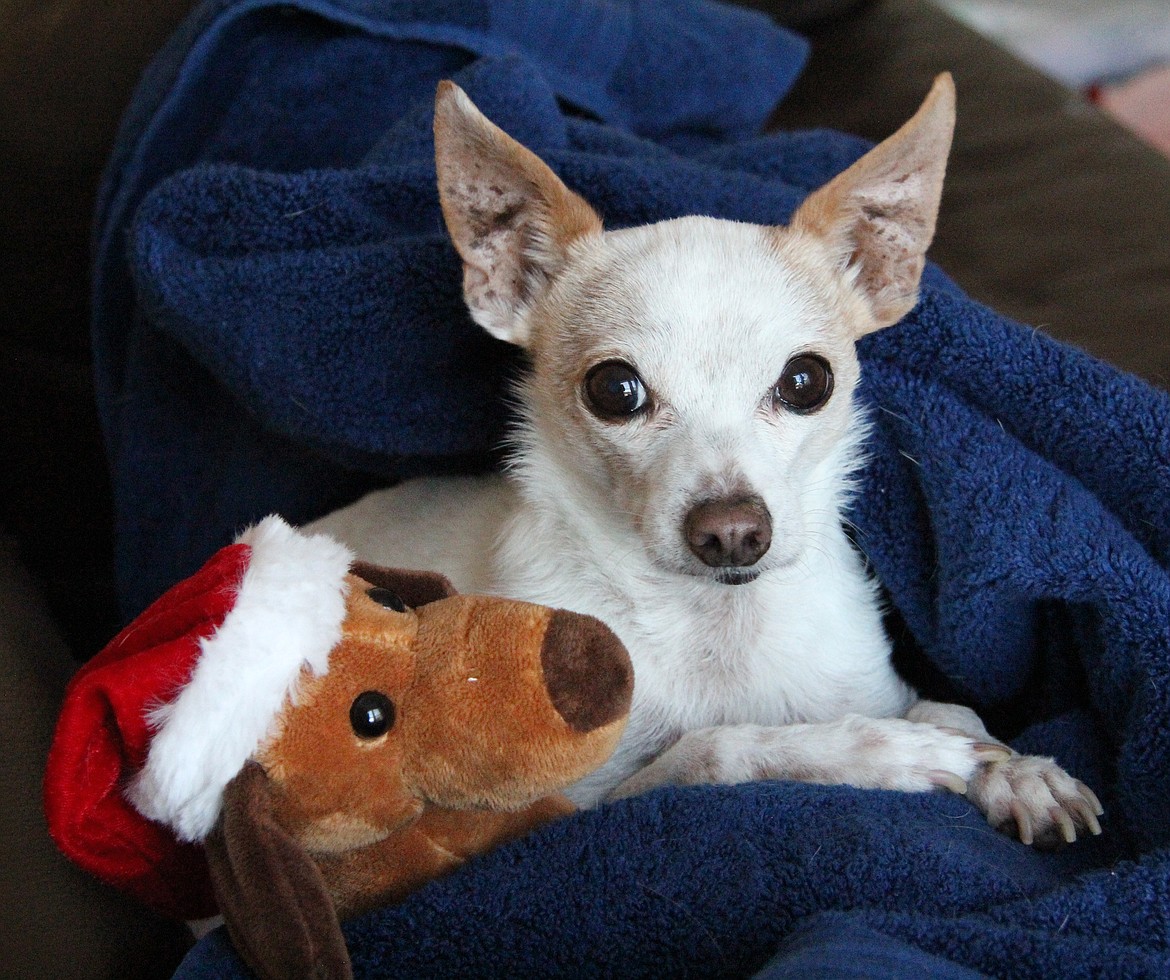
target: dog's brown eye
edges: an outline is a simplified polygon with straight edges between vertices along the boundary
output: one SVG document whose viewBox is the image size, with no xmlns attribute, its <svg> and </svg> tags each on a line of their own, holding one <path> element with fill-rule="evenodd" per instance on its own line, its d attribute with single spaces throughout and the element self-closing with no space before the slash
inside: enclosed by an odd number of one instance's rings
<svg viewBox="0 0 1170 980">
<path fill-rule="evenodd" d="M 608 361 L 597 365 L 586 375 L 584 387 L 587 402 L 591 410 L 601 419 L 619 420 L 633 416 L 647 406 L 649 398 L 645 385 L 633 367 L 621 361 Z"/>
<path fill-rule="evenodd" d="M 794 357 L 787 363 L 774 389 L 774 399 L 790 410 L 799 413 L 805 413 L 815 411 L 828 401 L 833 389 L 833 376 L 829 364 L 818 355 L 802 354 Z"/>
<path fill-rule="evenodd" d="M 394 725 L 395 711 L 392 701 L 381 691 L 364 691 L 356 697 L 351 706 L 349 716 L 352 728 L 360 738 L 371 739 L 379 737 L 384 734 Z"/>
</svg>

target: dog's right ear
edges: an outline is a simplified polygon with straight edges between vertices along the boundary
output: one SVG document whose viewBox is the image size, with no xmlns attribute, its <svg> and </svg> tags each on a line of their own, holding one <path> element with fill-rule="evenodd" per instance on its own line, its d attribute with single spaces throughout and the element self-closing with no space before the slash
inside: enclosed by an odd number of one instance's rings
<svg viewBox="0 0 1170 980">
<path fill-rule="evenodd" d="M 456 84 L 443 80 L 436 94 L 434 129 L 439 192 L 445 223 L 464 265 L 464 297 L 474 320 L 497 338 L 526 347 L 529 334 L 526 314 L 531 302 L 562 265 L 569 246 L 580 237 L 601 233 L 601 220 L 585 201 L 568 189 L 544 162 L 488 120 Z"/>
<path fill-rule="evenodd" d="M 815 235 L 828 245 L 838 273 L 850 277 L 870 308 L 873 317 L 853 327 L 858 335 L 894 324 L 915 306 L 926 253 L 934 234 L 955 120 L 955 86 L 949 73 L 939 75 L 919 110 L 906 124 L 823 187 L 809 195 L 793 216 L 791 227 Z"/>
<path fill-rule="evenodd" d="M 250 968 L 265 980 L 295 980 L 308 977 L 324 980 L 352 980 L 352 967 L 331 896 L 318 866 L 276 817 L 273 806 L 276 790 L 262 767 L 250 760 L 225 789 L 221 817 L 204 844 L 216 899 L 235 947 Z"/>
</svg>

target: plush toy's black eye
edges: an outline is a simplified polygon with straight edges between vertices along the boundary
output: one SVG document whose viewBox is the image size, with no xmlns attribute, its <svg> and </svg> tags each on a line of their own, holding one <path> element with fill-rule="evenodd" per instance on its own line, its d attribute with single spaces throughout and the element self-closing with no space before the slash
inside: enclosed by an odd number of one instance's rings
<svg viewBox="0 0 1170 980">
<path fill-rule="evenodd" d="M 355 733 L 363 739 L 373 739 L 385 734 L 394 725 L 395 711 L 393 703 L 385 694 L 377 691 L 365 691 L 357 696 L 353 702 L 349 711 L 351 725 Z"/>
<path fill-rule="evenodd" d="M 367 590 L 367 596 L 374 601 L 385 607 L 397 612 L 404 612 L 408 609 L 400 597 L 389 589 L 378 587 L 374 587 Z"/>
<path fill-rule="evenodd" d="M 789 360 L 775 386 L 773 396 L 775 400 L 790 410 L 799 413 L 807 413 L 817 410 L 827 402 L 833 390 L 833 375 L 829 364 L 821 357 L 811 354 L 800 354 Z"/>
<path fill-rule="evenodd" d="M 632 366 L 620 361 L 605 361 L 593 367 L 585 377 L 584 392 L 588 406 L 600 419 L 615 421 L 624 420 L 638 413 L 648 405 L 649 397 L 644 383 Z"/>
</svg>

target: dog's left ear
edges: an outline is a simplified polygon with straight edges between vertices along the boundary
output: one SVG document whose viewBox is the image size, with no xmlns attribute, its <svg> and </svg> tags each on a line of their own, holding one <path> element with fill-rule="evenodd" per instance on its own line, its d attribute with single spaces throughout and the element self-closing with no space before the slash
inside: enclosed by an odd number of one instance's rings
<svg viewBox="0 0 1170 980">
<path fill-rule="evenodd" d="M 434 128 L 439 194 L 446 225 L 464 266 L 464 297 L 474 320 L 497 338 L 525 347 L 528 341 L 527 308 L 562 265 L 569 246 L 580 237 L 601 233 L 601 220 L 583 199 L 569 190 L 544 162 L 489 121 L 456 84 L 443 80 L 436 94 Z"/>
<path fill-rule="evenodd" d="M 955 87 L 949 72 L 938 76 L 918 112 L 896 132 L 823 187 L 811 194 L 793 216 L 790 228 L 816 235 L 828 243 L 841 273 L 856 274 L 855 283 L 869 302 L 874 319 L 856 326 L 858 336 L 894 324 L 915 306 L 927 248 L 933 239 L 955 119 Z"/>
</svg>

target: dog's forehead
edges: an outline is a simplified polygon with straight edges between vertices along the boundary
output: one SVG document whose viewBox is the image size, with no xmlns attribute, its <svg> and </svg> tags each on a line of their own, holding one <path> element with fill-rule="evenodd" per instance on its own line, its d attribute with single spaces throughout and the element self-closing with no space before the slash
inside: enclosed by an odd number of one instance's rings
<svg viewBox="0 0 1170 980">
<path fill-rule="evenodd" d="M 852 343 L 826 284 L 785 260 L 784 251 L 776 248 L 772 230 L 755 225 L 701 217 L 691 217 L 607 233 L 595 248 L 581 276 L 574 304 L 581 307 L 582 325 L 599 347 L 613 346 L 615 356 L 626 350 L 642 359 L 668 358 L 674 366 L 677 351 L 687 351 L 690 364 L 712 362 L 725 372 L 741 361 L 758 364 L 763 357 L 771 371 L 772 361 L 798 351 L 822 348 L 832 352 Z"/>
</svg>

